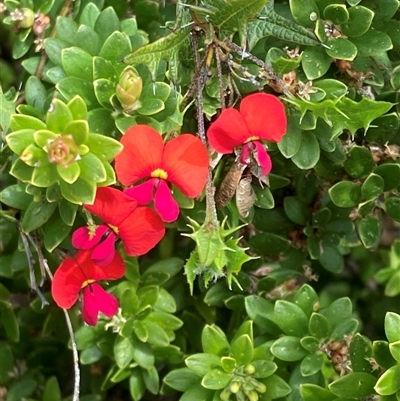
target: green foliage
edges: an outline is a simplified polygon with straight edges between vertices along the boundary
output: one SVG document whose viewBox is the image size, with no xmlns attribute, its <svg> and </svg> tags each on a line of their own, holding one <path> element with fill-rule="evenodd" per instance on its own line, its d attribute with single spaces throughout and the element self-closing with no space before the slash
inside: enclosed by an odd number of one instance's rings
<svg viewBox="0 0 400 401">
<path fill-rule="evenodd" d="M 400 218 L 400 58 L 400 13 L 398 0 L 206 0 L 201 2 L 151 1 L 120 2 L 104 1 L 5 0 L 1 5 L 0 114 L 1 141 L 0 152 L 0 392 L 7 401 L 70 401 L 72 392 L 71 345 L 63 313 L 53 303 L 44 270 L 48 266 L 53 273 L 67 255 L 73 255 L 72 233 L 87 222 L 97 224 L 81 205 L 93 203 L 98 186 L 120 187 L 114 171 L 114 160 L 122 148 L 119 140 L 128 128 L 139 123 L 153 127 L 167 140 L 182 133 L 204 134 L 198 109 L 205 115 L 205 132 L 225 107 L 240 107 L 240 98 L 258 91 L 272 93 L 284 101 L 288 131 L 279 143 L 267 143 L 273 169 L 266 178 L 252 165 L 241 175 L 250 179 L 251 204 L 245 217 L 239 210 L 236 192 L 223 208 L 215 209 L 213 186 L 218 190 L 237 155 L 216 155 L 210 147 L 212 181 L 197 199 L 189 198 L 175 185 L 171 190 L 181 209 L 178 221 L 166 224 L 166 235 L 157 247 L 139 259 L 125 256 L 126 275 L 107 288 L 119 300 L 119 312 L 111 319 L 102 314 L 96 327 L 84 325 L 77 307 L 69 311 L 79 354 L 82 401 L 151 400 L 214 401 L 355 401 L 400 399 L 400 241 L 398 237 Z M 43 293 L 31 292 L 39 286 Z"/>
</svg>

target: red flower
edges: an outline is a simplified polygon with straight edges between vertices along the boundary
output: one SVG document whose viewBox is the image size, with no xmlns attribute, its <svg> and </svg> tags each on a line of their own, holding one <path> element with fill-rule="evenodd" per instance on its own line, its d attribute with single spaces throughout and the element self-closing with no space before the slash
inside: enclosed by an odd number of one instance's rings
<svg viewBox="0 0 400 401">
<path fill-rule="evenodd" d="M 84 205 L 85 209 L 101 218 L 106 224 L 93 227 L 82 227 L 75 231 L 72 237 L 72 243 L 75 248 L 86 250 L 93 249 L 92 258 L 97 265 L 102 266 L 106 266 L 110 261 L 114 259 L 115 251 L 114 243 L 118 237 L 122 240 L 126 254 L 133 256 L 137 256 L 145 254 L 157 244 L 162 238 L 165 232 L 164 224 L 158 215 L 154 211 L 147 207 L 139 206 L 137 201 L 131 197 L 116 189 L 108 187 L 101 187 L 97 189 L 95 201 L 93 205 Z"/>
<path fill-rule="evenodd" d="M 110 317 L 114 316 L 118 309 L 118 301 L 114 296 L 106 292 L 98 283 L 98 281 L 107 280 L 114 280 L 122 277 L 125 272 L 125 265 L 121 256 L 117 253 L 114 254 L 114 258 L 106 268 L 100 267 L 93 262 L 90 251 L 78 251 L 75 258 L 68 258 L 63 261 L 55 273 L 52 285 L 52 294 L 53 298 L 59 307 L 67 309 L 71 308 L 77 301 L 80 293 L 83 292 L 83 296 L 82 315 L 85 322 L 90 325 L 96 325 L 98 318 L 98 313 L 101 312 Z"/>
<path fill-rule="evenodd" d="M 266 175 L 271 171 L 272 165 L 271 160 L 264 146 L 260 141 L 265 140 L 275 142 L 279 142 L 286 132 L 287 121 L 284 107 L 280 100 L 275 96 L 263 93 L 256 93 L 248 96 L 242 100 L 239 111 L 233 108 L 226 108 L 209 128 L 207 134 L 210 145 L 219 153 L 228 154 L 233 152 L 235 148 L 242 146 L 240 162 L 247 165 L 250 164 L 252 154 L 258 165 L 262 167 L 263 174 Z"/>
<path fill-rule="evenodd" d="M 167 183 L 171 183 L 175 185 L 187 196 L 191 198 L 197 197 L 203 189 L 207 179 L 209 162 L 207 149 L 196 136 L 188 134 L 183 134 L 171 140 L 164 145 L 161 135 L 152 128 L 144 125 L 137 125 L 128 129 L 121 141 L 125 148 L 115 157 L 115 168 L 119 181 L 124 185 L 128 186 L 142 180 L 146 180 L 137 186 L 126 189 L 124 192 L 136 199 L 140 205 L 147 205 L 153 200 L 154 206 L 164 221 L 169 222 L 176 220 L 179 214 L 179 206 L 172 196 Z"/>
</svg>

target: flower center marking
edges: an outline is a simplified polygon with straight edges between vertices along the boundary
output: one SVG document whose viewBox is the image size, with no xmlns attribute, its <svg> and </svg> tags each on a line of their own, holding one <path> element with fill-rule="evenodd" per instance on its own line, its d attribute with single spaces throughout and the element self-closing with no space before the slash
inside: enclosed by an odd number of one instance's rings
<svg viewBox="0 0 400 401">
<path fill-rule="evenodd" d="M 165 170 L 158 168 L 151 173 L 151 177 L 154 178 L 158 178 L 162 179 L 167 180 L 168 176 L 168 174 Z"/>
<path fill-rule="evenodd" d="M 87 280 L 83 282 L 81 287 L 82 289 L 89 285 L 90 284 L 94 283 L 96 280 L 90 279 L 88 280 Z"/>
<path fill-rule="evenodd" d="M 110 224 L 107 225 L 113 230 L 116 235 L 119 235 L 119 231 L 118 227 Z"/>
<path fill-rule="evenodd" d="M 260 139 L 258 136 L 252 136 L 248 138 L 247 138 L 245 142 L 244 142 L 245 144 L 250 142 L 252 141 L 256 141 Z"/>
</svg>

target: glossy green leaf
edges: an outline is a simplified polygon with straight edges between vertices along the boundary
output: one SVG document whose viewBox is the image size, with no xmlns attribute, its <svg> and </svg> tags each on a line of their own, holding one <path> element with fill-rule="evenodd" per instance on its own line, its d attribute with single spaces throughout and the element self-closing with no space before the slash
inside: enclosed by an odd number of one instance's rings
<svg viewBox="0 0 400 401">
<path fill-rule="evenodd" d="M 132 50 L 130 41 L 128 36 L 123 32 L 115 31 L 110 35 L 104 43 L 100 51 L 99 56 L 111 61 L 119 61 L 129 54 Z"/>
<path fill-rule="evenodd" d="M 71 230 L 71 226 L 66 225 L 57 212 L 52 215 L 52 216 L 42 227 L 44 239 L 44 243 L 45 247 L 48 252 L 52 252 L 69 234 Z"/>
<path fill-rule="evenodd" d="M 131 377 L 130 375 L 129 380 L 129 388 L 131 396 L 134 401 L 138 401 L 141 400 L 146 391 L 146 387 L 143 380 L 142 376 L 141 369 L 137 368 L 132 371 Z"/>
<path fill-rule="evenodd" d="M 382 232 L 383 227 L 382 226 L 382 221 L 370 215 L 365 217 L 360 220 L 358 226 L 358 230 L 361 241 L 366 248 L 370 248 L 376 245 L 380 240 Z"/>
<path fill-rule="evenodd" d="M 396 342 L 400 341 L 400 334 L 399 330 L 400 324 L 400 315 L 396 313 L 392 312 L 387 312 L 385 318 L 385 324 L 384 322 L 385 332 L 386 336 L 390 343 L 391 342 Z"/>
<path fill-rule="evenodd" d="M 373 11 L 368 8 L 361 6 L 357 5 L 348 9 L 349 17 L 348 21 L 341 25 L 341 29 L 342 33 L 349 37 L 355 37 L 360 36 L 367 32 L 371 25 L 374 15 Z"/>
<path fill-rule="evenodd" d="M 216 326 L 212 326 L 206 325 L 202 332 L 202 344 L 204 352 L 221 356 L 225 355 L 228 351 L 230 346 L 228 341 L 225 335 L 221 329 Z"/>
<path fill-rule="evenodd" d="M 316 17 L 316 20 L 319 16 L 319 10 L 314 0 L 290 0 L 289 3 L 292 15 L 296 21 L 301 25 L 308 28 L 312 28 L 314 24 L 313 20 L 309 17 L 313 12 Z"/>
<path fill-rule="evenodd" d="M 344 208 L 356 206 L 361 200 L 361 188 L 355 183 L 351 181 L 341 181 L 336 184 L 330 188 L 329 193 L 333 203 L 337 206 Z"/>
<path fill-rule="evenodd" d="M 231 375 L 219 369 L 213 369 L 206 373 L 206 374 L 203 378 L 201 383 L 203 387 L 213 390 L 220 390 L 227 386 L 231 380 Z"/>
<path fill-rule="evenodd" d="M 164 381 L 167 385 L 174 389 L 179 391 L 184 392 L 188 389 L 194 384 L 199 382 L 199 376 L 192 371 L 188 368 L 180 368 L 172 370 L 165 376 Z"/>
<path fill-rule="evenodd" d="M 271 348 L 271 352 L 272 352 L 274 356 L 283 361 L 296 361 L 301 359 L 308 355 L 308 351 L 303 348 L 300 341 L 300 338 L 292 336 L 286 336 L 278 339 L 274 342 Z"/>
<path fill-rule="evenodd" d="M 57 207 L 57 203 L 50 203 L 45 200 L 38 201 L 40 202 L 33 201 L 29 206 L 25 212 L 23 217 L 22 224 L 22 229 L 26 232 L 30 232 L 40 227 L 48 221 L 54 212 Z"/>
<path fill-rule="evenodd" d="M 290 246 L 290 242 L 285 238 L 272 233 L 264 232 L 256 235 L 251 237 L 249 243 L 252 249 L 258 253 L 267 255 L 270 254 L 278 254 L 287 250 Z"/>
<path fill-rule="evenodd" d="M 307 170 L 313 168 L 317 163 L 319 159 L 320 155 L 320 149 L 318 141 L 316 137 L 313 133 L 309 132 L 303 132 L 302 134 L 300 148 L 292 158 L 293 163 L 298 167 L 303 170 Z"/>
<path fill-rule="evenodd" d="M 15 184 L 5 187 L 0 193 L 0 201 L 6 205 L 13 208 L 22 210 L 26 210 L 32 201 L 32 196 L 26 193 L 25 190 L 26 184 Z"/>
<path fill-rule="evenodd" d="M 334 24 L 339 25 L 343 24 L 347 22 L 349 18 L 349 13 L 345 5 L 339 4 L 329 4 L 324 10 L 323 14 L 325 19 L 330 21 Z"/>
<path fill-rule="evenodd" d="M 19 341 L 20 332 L 18 322 L 13 309 L 12 305 L 8 302 L 0 299 L 0 320 L 7 336 L 10 341 L 15 342 Z"/>
<path fill-rule="evenodd" d="M 95 134 L 90 134 L 86 144 L 89 148 L 91 153 L 95 155 L 103 161 L 108 161 L 114 158 L 121 151 L 123 147 L 120 142 L 112 138 L 106 137 L 105 135 Z"/>
<path fill-rule="evenodd" d="M 200 354 L 193 354 L 185 359 L 185 363 L 189 369 L 195 373 L 199 376 L 202 377 L 207 374 L 210 370 L 216 368 L 221 367 L 220 357 L 213 354 L 204 353 Z"/>
<path fill-rule="evenodd" d="M 400 197 L 391 197 L 385 200 L 385 210 L 388 215 L 396 221 L 400 221 Z"/>
<path fill-rule="evenodd" d="M 348 159 L 345 161 L 344 166 L 345 169 L 348 174 L 355 178 L 359 178 L 364 177 L 373 171 L 374 163 L 371 152 L 367 148 L 360 146 L 353 146 L 350 150 L 348 154 Z"/>
<path fill-rule="evenodd" d="M 343 38 L 340 37 L 336 38 L 332 38 L 327 41 L 326 44 L 329 48 L 326 49 L 326 53 L 331 57 L 337 59 L 350 60 L 351 62 L 355 58 L 358 53 L 357 47 L 350 40 Z"/>
<path fill-rule="evenodd" d="M 96 187 L 95 183 L 87 181 L 79 177 L 73 184 L 69 184 L 62 180 L 59 182 L 62 195 L 65 199 L 72 203 L 77 204 L 81 204 L 85 203 L 89 204 L 93 204 L 95 197 L 96 191 Z"/>
<path fill-rule="evenodd" d="M 303 51 L 302 60 L 302 67 L 306 75 L 309 80 L 313 80 L 322 77 L 328 70 L 332 62 L 331 57 L 328 56 L 324 48 L 322 47 L 308 47 Z"/>
<path fill-rule="evenodd" d="M 321 370 L 324 361 L 322 353 L 312 353 L 314 354 L 307 355 L 302 361 L 300 366 L 301 374 L 304 376 L 310 376 L 315 374 Z"/>
<path fill-rule="evenodd" d="M 251 338 L 247 335 L 242 335 L 234 340 L 231 345 L 231 352 L 233 357 L 237 362 L 237 363 L 242 365 L 246 365 L 250 363 L 253 357 L 253 344 Z"/>
<path fill-rule="evenodd" d="M 336 380 L 328 386 L 332 393 L 333 393 L 339 397 L 352 397 L 357 398 L 366 397 L 374 393 L 374 386 L 376 382 L 376 377 L 372 376 L 371 374 L 359 372 L 352 372 Z"/>
<path fill-rule="evenodd" d="M 329 401 L 333 401 L 337 399 L 337 397 L 332 393 L 328 390 L 324 388 L 314 384 L 309 383 L 305 383 L 300 385 L 300 392 L 303 401 L 322 401 L 320 400 Z"/>
<path fill-rule="evenodd" d="M 308 319 L 306 315 L 302 309 L 298 306 L 293 303 L 281 300 L 276 302 L 274 310 L 274 320 L 284 333 L 290 336 L 302 337 L 304 335 L 308 333 Z"/>
<path fill-rule="evenodd" d="M 154 365 L 155 360 L 153 352 L 150 345 L 146 343 L 140 341 L 134 336 L 132 336 L 133 358 L 142 368 L 147 369 L 151 369 Z"/>
<path fill-rule="evenodd" d="M 391 40 L 388 35 L 382 32 L 375 30 L 370 30 L 362 35 L 351 39 L 353 43 L 357 48 L 359 56 L 366 57 L 376 56 L 381 53 L 392 49 L 393 45 Z"/>
<path fill-rule="evenodd" d="M 304 203 L 295 196 L 288 196 L 284 198 L 284 209 L 287 216 L 291 220 L 295 223 L 301 225 L 306 225 L 310 217 L 309 211 Z"/>
<path fill-rule="evenodd" d="M 291 390 L 290 386 L 286 383 L 287 382 L 277 375 L 272 375 L 265 379 L 260 380 L 266 387 L 268 392 L 267 394 L 270 399 L 275 399 L 284 397 L 289 394 Z"/>
<path fill-rule="evenodd" d="M 66 77 L 57 83 L 56 88 L 68 102 L 77 95 L 83 99 L 87 106 L 89 110 L 98 107 L 98 103 L 94 91 L 92 81 L 88 81 L 84 79 L 76 77 Z"/>
<path fill-rule="evenodd" d="M 90 54 L 78 47 L 70 47 L 62 50 L 62 65 L 64 69 L 68 76 L 80 78 L 87 81 L 92 81 L 93 77 L 93 66 L 92 57 Z"/>
<path fill-rule="evenodd" d="M 377 393 L 381 395 L 388 395 L 395 394 L 400 388 L 400 363 L 391 367 L 386 371 L 383 374 L 378 380 L 374 388 Z"/>
<path fill-rule="evenodd" d="M 376 174 L 372 173 L 367 178 L 362 185 L 361 189 L 361 193 L 363 197 L 364 198 L 370 200 L 368 199 L 373 199 L 377 197 L 383 193 L 384 187 L 384 181 L 382 177 Z"/>
<path fill-rule="evenodd" d="M 364 372 L 371 373 L 372 370 L 371 365 L 368 359 L 372 356 L 372 349 L 371 342 L 365 337 L 358 333 L 352 338 L 350 345 L 349 354 L 351 362 L 352 370 L 355 372 Z"/>
<path fill-rule="evenodd" d="M 385 163 L 387 164 L 382 164 L 376 167 L 373 172 L 383 178 L 385 184 L 384 187 L 384 191 L 388 191 L 394 189 L 400 185 L 400 165 L 395 163 Z"/>
</svg>

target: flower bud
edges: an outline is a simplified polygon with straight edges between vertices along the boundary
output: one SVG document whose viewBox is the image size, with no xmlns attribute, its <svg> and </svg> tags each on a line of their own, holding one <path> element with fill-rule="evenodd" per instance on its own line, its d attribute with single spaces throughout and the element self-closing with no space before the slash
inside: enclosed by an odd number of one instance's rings
<svg viewBox="0 0 400 401">
<path fill-rule="evenodd" d="M 132 67 L 128 67 L 121 73 L 120 77 L 119 82 L 116 87 L 116 95 L 122 106 L 124 110 L 128 112 L 133 111 L 139 108 L 140 106 L 139 98 L 141 94 L 142 90 L 142 79 Z"/>
<path fill-rule="evenodd" d="M 68 167 L 74 162 L 79 159 L 79 152 L 78 147 L 75 142 L 73 136 L 68 134 L 59 137 L 55 139 L 48 140 L 46 148 L 50 162 L 64 167 Z"/>
<path fill-rule="evenodd" d="M 253 391 L 248 392 L 247 394 L 249 401 L 258 401 L 259 397 L 258 393 L 257 392 L 253 390 Z"/>
<path fill-rule="evenodd" d="M 12 17 L 17 23 L 17 25 L 21 28 L 28 28 L 32 27 L 33 24 L 35 19 L 35 15 L 34 11 L 28 8 L 22 8 L 14 11 L 14 13 Z"/>
<path fill-rule="evenodd" d="M 246 366 L 245 369 L 245 373 L 250 375 L 254 373 L 255 372 L 255 368 L 254 365 L 250 364 Z"/>
</svg>

